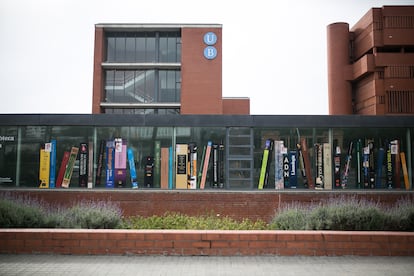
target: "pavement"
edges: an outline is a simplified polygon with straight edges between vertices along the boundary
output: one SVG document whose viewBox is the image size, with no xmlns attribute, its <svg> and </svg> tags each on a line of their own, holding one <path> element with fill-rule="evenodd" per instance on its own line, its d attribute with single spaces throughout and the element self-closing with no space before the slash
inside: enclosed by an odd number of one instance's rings
<svg viewBox="0 0 414 276">
<path fill-rule="evenodd" d="M 348 275 L 362 275 L 366 276 L 373 275 L 390 275 L 394 276 L 401 275 L 414 275 L 414 257 L 367 257 L 353 256 L 335 257 L 275 256 L 249 256 L 215 257 L 193 256 L 189 257 L 175 256 L 140 256 L 132 255 L 128 256 L 58 255 L 10 255 L 0 254 L 0 275 L 100 275 L 147 275 L 255 275 L 327 275 L 331 276 Z"/>
</svg>

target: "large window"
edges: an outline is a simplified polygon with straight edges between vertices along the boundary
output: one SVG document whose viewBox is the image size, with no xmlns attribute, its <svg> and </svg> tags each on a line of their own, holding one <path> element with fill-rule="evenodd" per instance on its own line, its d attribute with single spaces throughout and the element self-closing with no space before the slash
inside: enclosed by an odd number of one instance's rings
<svg viewBox="0 0 414 276">
<path fill-rule="evenodd" d="M 181 38 L 179 32 L 118 32 L 114 33 L 108 33 L 106 37 L 107 45 L 107 52 L 106 61 L 111 62 L 146 63 L 152 63 L 156 62 L 171 63 L 176 63 L 181 61 Z"/>
<path fill-rule="evenodd" d="M 105 91 L 105 102 L 112 103 L 176 103 L 180 102 L 181 74 L 179 70 L 159 70 L 156 69 L 152 70 L 106 70 Z"/>
</svg>

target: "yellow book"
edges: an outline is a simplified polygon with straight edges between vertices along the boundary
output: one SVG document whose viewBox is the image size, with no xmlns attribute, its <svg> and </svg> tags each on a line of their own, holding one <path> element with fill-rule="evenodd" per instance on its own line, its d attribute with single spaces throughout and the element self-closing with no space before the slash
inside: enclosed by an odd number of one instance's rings
<svg viewBox="0 0 414 276">
<path fill-rule="evenodd" d="M 188 145 L 186 144 L 177 144 L 176 147 L 176 189 L 187 189 L 187 155 Z"/>
<path fill-rule="evenodd" d="M 42 145 L 42 147 L 40 150 L 40 157 L 39 176 L 39 188 L 49 188 L 50 165 L 50 151 L 47 146 Z"/>
</svg>

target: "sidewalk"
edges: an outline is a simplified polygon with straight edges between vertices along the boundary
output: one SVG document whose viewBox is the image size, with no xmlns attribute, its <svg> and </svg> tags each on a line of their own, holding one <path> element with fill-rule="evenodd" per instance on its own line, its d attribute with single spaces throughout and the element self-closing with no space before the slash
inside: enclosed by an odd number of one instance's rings
<svg viewBox="0 0 414 276">
<path fill-rule="evenodd" d="M 348 275 L 361 275 L 365 276 L 374 275 L 414 275 L 414 257 L 359 257 L 355 256 L 339 257 L 309 257 L 297 256 L 293 257 L 271 256 L 225 257 L 218 257 L 144 256 L 94 256 L 56 255 L 0 255 L 0 275 L 100 275 L 184 275 L 304 275 L 327 275 L 331 276 Z"/>
</svg>

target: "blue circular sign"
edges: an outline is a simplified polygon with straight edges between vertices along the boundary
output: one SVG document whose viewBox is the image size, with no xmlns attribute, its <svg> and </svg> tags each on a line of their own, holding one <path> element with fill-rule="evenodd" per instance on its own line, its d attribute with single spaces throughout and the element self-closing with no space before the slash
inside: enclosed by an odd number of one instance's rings
<svg viewBox="0 0 414 276">
<path fill-rule="evenodd" d="M 204 50 L 204 57 L 207 59 L 211 60 L 215 58 L 216 58 L 217 54 L 217 49 L 213 46 L 207 46 Z"/>
<path fill-rule="evenodd" d="M 209 32 L 204 35 L 204 43 L 207 45 L 215 45 L 217 41 L 217 35 L 213 32 Z"/>
</svg>

